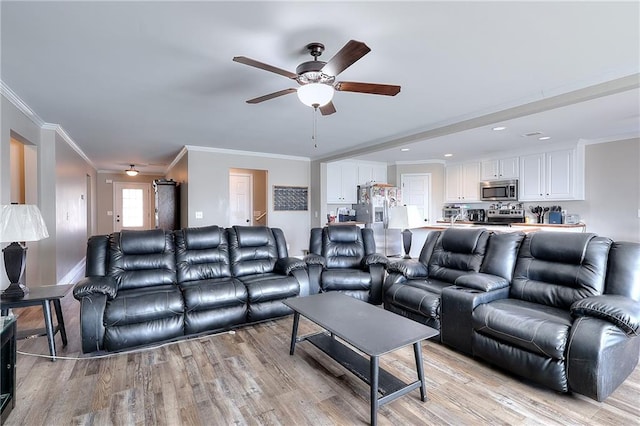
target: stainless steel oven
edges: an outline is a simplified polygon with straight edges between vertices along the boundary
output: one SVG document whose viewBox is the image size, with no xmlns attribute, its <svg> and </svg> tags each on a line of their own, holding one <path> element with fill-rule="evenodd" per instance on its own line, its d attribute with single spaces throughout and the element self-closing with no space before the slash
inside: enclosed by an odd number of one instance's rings
<svg viewBox="0 0 640 426">
<path fill-rule="evenodd" d="M 486 181 L 480 182 L 480 193 L 482 201 L 518 201 L 518 180 L 502 180 L 500 181 Z"/>
</svg>

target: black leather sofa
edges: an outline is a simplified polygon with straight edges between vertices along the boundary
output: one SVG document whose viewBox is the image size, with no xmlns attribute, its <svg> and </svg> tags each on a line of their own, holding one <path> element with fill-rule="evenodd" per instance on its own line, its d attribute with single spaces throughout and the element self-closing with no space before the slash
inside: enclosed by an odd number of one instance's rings
<svg viewBox="0 0 640 426">
<path fill-rule="evenodd" d="M 283 232 L 277 228 L 236 226 L 226 229 L 215 226 L 188 228 L 171 232 L 159 229 L 146 231 L 129 231 L 90 237 L 87 247 L 86 276 L 74 286 L 73 295 L 81 303 L 80 320 L 83 352 L 113 351 L 215 331 L 286 315 L 292 311 L 281 302 L 287 298 L 309 294 L 308 274 L 303 260 L 289 257 Z"/>
<path fill-rule="evenodd" d="M 322 228 L 312 228 L 310 235 L 309 253 L 304 259 L 308 268 L 311 293 L 339 291 L 352 297 L 374 304 L 382 304 L 382 286 L 388 259 L 383 255 L 376 252 L 376 248 L 373 230 L 368 228 L 361 228 L 355 225 L 335 225 Z"/>
<path fill-rule="evenodd" d="M 601 402 L 616 389 L 637 366 L 640 353 L 640 244 L 614 241 L 591 234 L 536 232 L 525 235 L 520 233 L 492 233 L 482 229 L 453 228 L 430 233 L 418 259 L 391 263 L 383 288 L 384 308 L 440 329 L 440 341 L 462 352 L 472 355 L 525 378 L 560 392 L 577 392 Z"/>
</svg>

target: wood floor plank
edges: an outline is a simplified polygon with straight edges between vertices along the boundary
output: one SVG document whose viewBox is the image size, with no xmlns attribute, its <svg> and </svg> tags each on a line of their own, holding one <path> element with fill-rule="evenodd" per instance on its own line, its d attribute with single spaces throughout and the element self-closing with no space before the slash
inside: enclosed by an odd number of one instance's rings
<svg viewBox="0 0 640 426">
<path fill-rule="evenodd" d="M 287 317 L 242 328 L 233 332 L 201 337 L 128 353 L 113 354 L 104 358 L 92 358 L 82 355 L 79 334 L 79 303 L 69 296 L 62 300 L 69 343 L 65 348 L 56 335 L 58 355 L 78 358 L 53 362 L 47 359 L 18 354 L 16 406 L 7 420 L 6 425 L 170 425 L 351 425 L 369 424 L 369 387 L 308 342 L 297 343 L 294 356 L 289 355 L 292 318 Z M 640 423 L 640 367 L 603 403 L 575 394 L 561 394 L 520 379 L 480 360 L 458 353 L 439 343 L 428 341 L 422 343 L 428 400 L 421 402 L 418 389 L 380 408 L 379 425 L 447 425 L 451 424 L 542 425 L 615 425 Z M 416 380 L 413 348 L 407 347 L 381 357 L 380 366 L 406 382 Z M 35 307 L 19 309 L 18 327 L 26 329 L 42 327 L 42 311 Z M 18 350 L 43 355 L 49 354 L 46 337 L 19 341 Z M 301 335 L 319 331 L 319 327 L 302 318 L 298 329 Z"/>
</svg>

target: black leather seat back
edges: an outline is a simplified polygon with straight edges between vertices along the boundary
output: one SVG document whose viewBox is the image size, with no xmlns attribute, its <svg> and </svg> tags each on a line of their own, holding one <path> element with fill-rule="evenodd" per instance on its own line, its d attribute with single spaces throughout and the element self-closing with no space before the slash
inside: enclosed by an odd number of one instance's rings
<svg viewBox="0 0 640 426">
<path fill-rule="evenodd" d="M 278 248 L 274 234 L 270 228 L 262 226 L 234 226 L 228 229 L 230 257 L 232 274 L 237 277 L 256 274 L 261 274 L 273 272 L 275 264 L 279 257 Z"/>
<path fill-rule="evenodd" d="M 227 233 L 224 229 L 217 226 L 208 226 L 196 228 L 187 228 L 175 231 L 177 279 L 179 283 L 201 280 L 231 277 L 231 270 L 229 256 L 229 247 Z"/>
<path fill-rule="evenodd" d="M 538 231 L 527 235 L 520 249 L 510 292 L 510 297 L 564 309 L 568 309 L 573 302 L 582 298 L 603 293 L 607 258 L 611 242 L 608 238 L 598 237 L 594 234 L 586 234 Z"/>
<path fill-rule="evenodd" d="M 486 229 L 474 229 L 450 228 L 441 233 L 435 245 L 428 265 L 429 271 L 429 278 L 431 278 L 450 283 L 454 283 L 459 276 L 473 272 L 479 272 L 485 253 L 490 234 Z"/>
<path fill-rule="evenodd" d="M 85 274 L 86 277 L 99 276 L 106 276 L 109 258 L 109 235 L 96 235 L 89 238 L 87 244 L 87 252 Z"/>
<path fill-rule="evenodd" d="M 520 246 L 525 236 L 523 232 L 510 232 L 506 233 L 492 233 L 489 239 L 487 250 L 481 266 L 480 272 L 493 275 L 499 276 L 511 282 Z"/>
<path fill-rule="evenodd" d="M 628 242 L 614 242 L 610 248 L 608 260 L 605 293 L 626 296 L 636 301 L 640 301 L 640 243 Z"/>
<path fill-rule="evenodd" d="M 322 236 L 322 255 L 326 260 L 326 269 L 339 268 L 361 268 L 361 263 L 365 255 L 365 246 L 360 227 L 353 225 L 338 225 L 325 227 Z"/>
<path fill-rule="evenodd" d="M 109 261 L 108 275 L 114 277 L 118 284 L 118 289 L 122 290 L 161 285 L 176 284 L 176 276 L 173 233 L 159 229 L 136 231 L 124 230 L 118 233 L 113 233 L 110 238 Z"/>
</svg>

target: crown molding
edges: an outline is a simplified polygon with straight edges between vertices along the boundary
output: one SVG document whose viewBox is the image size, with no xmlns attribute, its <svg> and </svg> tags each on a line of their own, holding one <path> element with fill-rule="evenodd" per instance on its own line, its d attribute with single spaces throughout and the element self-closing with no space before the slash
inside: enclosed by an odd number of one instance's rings
<svg viewBox="0 0 640 426">
<path fill-rule="evenodd" d="M 256 152 L 250 151 L 244 151 L 227 149 L 207 147 L 195 146 L 189 145 L 185 145 L 184 149 L 188 151 L 205 152 L 219 153 L 224 154 L 249 156 L 270 158 L 279 159 L 284 159 L 289 160 L 310 162 L 312 160 L 307 157 L 292 156 L 276 154 Z"/>
<path fill-rule="evenodd" d="M 431 159 L 429 160 L 413 160 L 415 161 L 408 160 L 396 161 L 391 165 L 403 165 L 422 164 L 440 164 L 444 165 L 447 164 L 447 160 L 435 159 Z"/>
<path fill-rule="evenodd" d="M 92 168 L 97 170 L 96 166 L 73 140 L 61 126 L 57 124 L 51 123 L 44 123 L 41 127 L 41 129 L 46 130 L 51 130 L 55 131 L 57 135 L 61 137 L 69 146 L 89 164 Z"/>
<path fill-rule="evenodd" d="M 167 174 L 181 159 L 187 152 L 187 146 L 183 146 L 183 147 L 173 160 L 168 166 L 165 170 L 165 174 Z"/>
<path fill-rule="evenodd" d="M 41 127 L 46 123 L 7 85 L 4 81 L 0 80 L 0 93 L 19 110 L 37 126 Z"/>
</svg>

